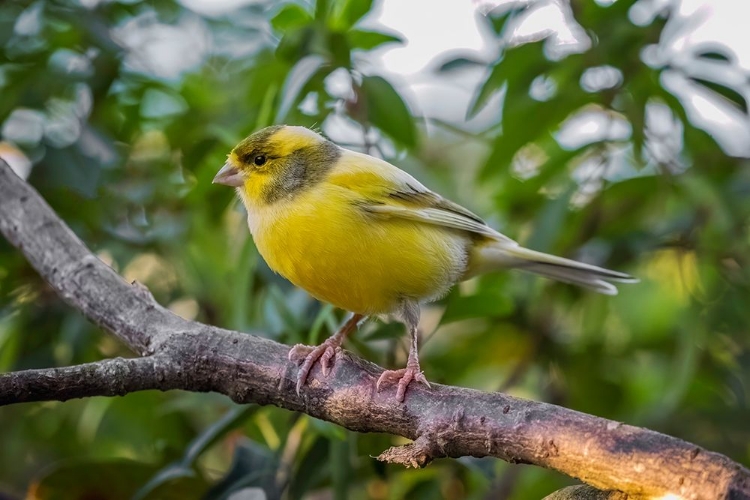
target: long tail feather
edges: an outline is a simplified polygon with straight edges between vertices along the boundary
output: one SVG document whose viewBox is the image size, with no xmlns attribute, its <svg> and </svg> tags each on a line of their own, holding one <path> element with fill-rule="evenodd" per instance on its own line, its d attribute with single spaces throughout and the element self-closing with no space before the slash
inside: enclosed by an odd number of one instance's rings
<svg viewBox="0 0 750 500">
<path fill-rule="evenodd" d="M 617 295 L 617 288 L 610 282 L 629 283 L 635 283 L 639 280 L 625 273 L 610 270 L 600 267 L 516 246 L 497 244 L 480 251 L 478 256 L 481 261 L 475 274 L 505 268 L 517 269 L 546 277 L 551 279 L 576 285 L 607 295 Z"/>
</svg>

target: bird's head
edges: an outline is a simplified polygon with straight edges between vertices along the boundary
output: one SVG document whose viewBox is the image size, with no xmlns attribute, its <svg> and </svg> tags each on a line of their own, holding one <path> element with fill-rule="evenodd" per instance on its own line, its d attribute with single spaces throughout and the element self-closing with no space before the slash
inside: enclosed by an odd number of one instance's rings
<svg viewBox="0 0 750 500">
<path fill-rule="evenodd" d="M 304 127 L 281 125 L 265 128 L 251 135 L 242 141 L 231 151 L 225 164 L 213 179 L 213 183 L 236 187 L 245 204 L 259 205 L 270 204 L 283 199 L 292 197 L 323 178 L 329 169 L 335 164 L 341 153 L 338 147 L 315 132 Z"/>
</svg>

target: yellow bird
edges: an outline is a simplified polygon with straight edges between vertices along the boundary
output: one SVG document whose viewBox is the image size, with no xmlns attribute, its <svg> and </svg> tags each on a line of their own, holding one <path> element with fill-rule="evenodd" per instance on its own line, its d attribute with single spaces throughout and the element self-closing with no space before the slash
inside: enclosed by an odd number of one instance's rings
<svg viewBox="0 0 750 500">
<path fill-rule="evenodd" d="M 304 127 L 279 125 L 265 128 L 246 138 L 233 149 L 212 182 L 235 187 L 247 210 L 249 228 L 260 253 L 272 269 L 316 298 L 353 314 L 337 332 L 318 347 L 296 345 L 290 352 L 290 359 L 301 362 L 296 391 L 303 386 L 314 363 L 320 361 L 324 375 L 343 340 L 368 316 L 391 316 L 405 324 L 412 339 L 406 368 L 383 373 L 376 385 L 378 392 L 383 383 L 397 383 L 397 400 L 403 401 L 407 387 L 414 380 L 430 386 L 419 367 L 417 333 L 421 304 L 443 297 L 455 283 L 483 273 L 507 269 L 519 269 L 614 296 L 618 290 L 608 281 L 629 282 L 637 281 L 629 275 L 523 248 L 487 225 L 479 216 L 429 190 L 412 176 L 385 161 L 340 147 L 313 131 Z"/>
</svg>

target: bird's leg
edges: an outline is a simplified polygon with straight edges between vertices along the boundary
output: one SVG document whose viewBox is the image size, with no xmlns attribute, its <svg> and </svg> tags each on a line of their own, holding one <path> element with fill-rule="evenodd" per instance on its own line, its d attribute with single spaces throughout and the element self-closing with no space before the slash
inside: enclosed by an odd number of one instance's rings
<svg viewBox="0 0 750 500">
<path fill-rule="evenodd" d="M 382 373 L 376 384 L 376 390 L 380 392 L 381 384 L 386 383 L 397 383 L 397 390 L 396 399 L 400 402 L 404 401 L 405 393 L 407 388 L 412 381 L 416 381 L 425 384 L 429 389 L 430 385 L 420 368 L 418 356 L 418 327 L 419 313 L 418 304 L 410 305 L 407 306 L 402 314 L 404 321 L 409 331 L 411 343 L 406 368 L 397 370 L 387 370 Z"/>
<path fill-rule="evenodd" d="M 336 353 L 347 336 L 354 331 L 360 322 L 364 319 L 364 315 L 360 314 L 352 314 L 338 331 L 321 344 L 317 346 L 309 346 L 301 344 L 297 344 L 289 351 L 288 358 L 291 360 L 301 364 L 298 374 L 296 390 L 298 394 L 306 381 L 311 370 L 316 361 L 320 360 L 321 367 L 323 374 L 327 376 L 329 371 L 329 363 Z"/>
</svg>

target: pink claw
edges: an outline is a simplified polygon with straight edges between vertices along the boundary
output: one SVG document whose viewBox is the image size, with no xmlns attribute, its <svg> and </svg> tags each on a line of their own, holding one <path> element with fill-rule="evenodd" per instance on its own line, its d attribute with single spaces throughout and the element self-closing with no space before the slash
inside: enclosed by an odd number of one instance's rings
<svg viewBox="0 0 750 500">
<path fill-rule="evenodd" d="M 396 398 L 398 402 L 403 402 L 405 398 L 405 393 L 407 388 L 412 381 L 416 381 L 425 385 L 429 388 L 431 387 L 429 383 L 420 368 L 418 364 L 414 365 L 409 365 L 405 368 L 397 370 L 388 370 L 383 372 L 376 383 L 376 390 L 380 393 L 381 384 L 386 383 L 393 383 L 397 381 L 397 389 Z"/>
<path fill-rule="evenodd" d="M 296 388 L 297 393 L 299 396 L 302 387 L 306 382 L 312 368 L 317 361 L 320 362 L 323 375 L 328 376 L 333 359 L 340 348 L 336 341 L 330 338 L 323 343 L 315 347 L 298 344 L 293 347 L 289 352 L 288 359 L 301 364 L 298 374 Z"/>
</svg>

